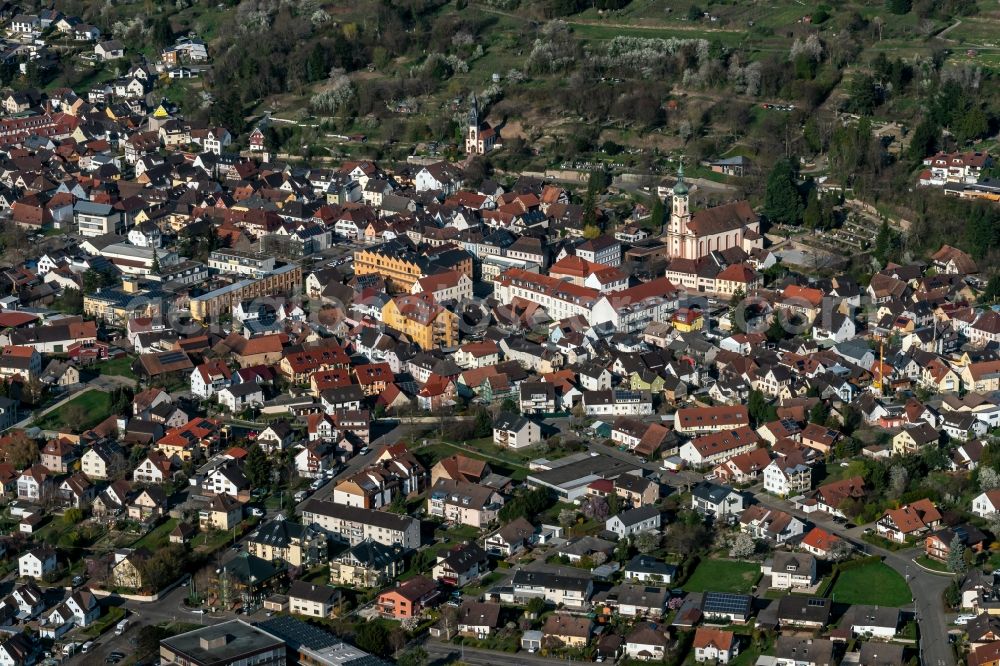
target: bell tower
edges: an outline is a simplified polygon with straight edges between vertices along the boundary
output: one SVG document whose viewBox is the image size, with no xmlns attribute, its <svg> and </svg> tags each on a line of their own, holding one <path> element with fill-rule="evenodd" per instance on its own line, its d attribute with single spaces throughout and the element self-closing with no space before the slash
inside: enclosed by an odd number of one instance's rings
<svg viewBox="0 0 1000 666">
<path fill-rule="evenodd" d="M 466 152 L 469 154 L 475 154 L 479 153 L 480 124 L 478 104 L 475 94 L 473 92 L 468 117 L 468 126 L 466 144 Z"/>
<path fill-rule="evenodd" d="M 682 162 L 678 169 L 678 174 L 677 181 L 672 189 L 671 230 L 674 234 L 688 234 L 688 223 L 691 217 L 689 207 L 689 192 L 683 177 L 683 165 Z"/>
</svg>

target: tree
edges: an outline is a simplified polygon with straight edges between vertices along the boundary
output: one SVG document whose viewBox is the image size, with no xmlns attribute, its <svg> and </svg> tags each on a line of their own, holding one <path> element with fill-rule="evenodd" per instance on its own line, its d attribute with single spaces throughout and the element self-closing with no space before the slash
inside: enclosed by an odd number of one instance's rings
<svg viewBox="0 0 1000 666">
<path fill-rule="evenodd" d="M 776 162 L 769 175 L 766 186 L 764 204 L 764 212 L 768 219 L 773 222 L 793 225 L 799 222 L 802 212 L 802 200 L 796 184 L 796 172 L 790 160 L 783 159 Z"/>
<path fill-rule="evenodd" d="M 491 414 L 487 409 L 483 408 L 476 411 L 473 433 L 474 438 L 482 438 L 492 435 L 493 429 L 493 422 Z"/>
<path fill-rule="evenodd" d="M 977 299 L 977 302 L 982 303 L 996 303 L 999 298 L 1000 300 L 1000 274 L 997 274 L 990 277 L 984 290 Z"/>
<path fill-rule="evenodd" d="M 899 498 L 906 492 L 910 478 L 908 470 L 903 465 L 895 465 L 889 470 L 890 484 L 890 493 L 895 498 Z"/>
<path fill-rule="evenodd" d="M 850 557 L 853 553 L 854 549 L 850 542 L 843 539 L 837 539 L 831 546 L 828 552 L 828 557 L 833 561 L 843 561 Z"/>
<path fill-rule="evenodd" d="M 634 545 L 640 553 L 647 554 L 658 548 L 660 544 L 660 539 L 659 535 L 651 531 L 644 531 L 635 536 Z"/>
<path fill-rule="evenodd" d="M 824 402 L 820 400 L 810 409 L 809 416 L 809 423 L 824 424 L 828 417 L 828 411 Z"/>
<path fill-rule="evenodd" d="M 886 8 L 892 13 L 898 15 L 903 15 L 909 13 L 912 7 L 912 0 L 886 0 Z"/>
<path fill-rule="evenodd" d="M 65 511 L 62 517 L 63 523 L 69 525 L 76 525 L 82 522 L 83 518 L 83 512 L 81 509 L 73 507 Z"/>
<path fill-rule="evenodd" d="M 272 465 L 270 460 L 259 444 L 254 443 L 250 448 L 247 454 L 244 467 L 247 478 L 254 487 L 265 487 L 269 484 L 271 476 Z"/>
<path fill-rule="evenodd" d="M 873 251 L 873 255 L 883 267 L 888 262 L 890 251 L 892 247 L 893 236 L 886 220 L 883 220 L 876 237 Z"/>
<path fill-rule="evenodd" d="M 369 653 L 383 658 L 391 655 L 391 647 L 389 643 L 389 629 L 383 624 L 379 622 L 366 622 L 358 626 L 355 636 L 355 642 L 359 648 Z"/>
<path fill-rule="evenodd" d="M 880 101 L 876 89 L 875 80 L 871 75 L 865 74 L 855 74 L 851 82 L 849 90 L 849 99 L 847 103 L 848 109 L 861 115 L 871 115 Z"/>
<path fill-rule="evenodd" d="M 989 467 L 979 467 L 977 471 L 980 490 L 984 492 L 993 489 L 1000 487 L 1000 473 Z"/>
<path fill-rule="evenodd" d="M 527 603 L 525 607 L 527 613 L 531 615 L 537 616 L 544 612 L 546 604 L 544 598 L 540 597 L 532 597 Z"/>
<path fill-rule="evenodd" d="M 62 415 L 62 422 L 73 432 L 82 432 L 89 418 L 88 411 L 78 404 L 71 404 L 64 408 Z"/>
<path fill-rule="evenodd" d="M 732 543 L 730 550 L 730 557 L 737 559 L 745 559 L 750 557 L 756 552 L 756 544 L 754 540 L 749 534 L 741 532 Z"/>
<path fill-rule="evenodd" d="M 161 640 L 170 636 L 170 632 L 164 628 L 153 624 L 149 624 L 141 627 L 138 632 L 136 640 L 136 652 L 135 656 L 144 660 L 159 654 Z"/>
<path fill-rule="evenodd" d="M 663 200 L 658 196 L 654 197 L 650 216 L 646 225 L 646 227 L 656 232 L 660 232 L 665 221 L 666 213 Z"/>
<path fill-rule="evenodd" d="M 748 410 L 751 420 L 756 427 L 764 423 L 775 420 L 777 417 L 776 409 L 769 403 L 764 395 L 761 391 L 755 389 L 750 392 L 748 400 Z"/>
<path fill-rule="evenodd" d="M 153 275 L 160 275 L 160 264 L 157 251 L 154 247 L 151 267 L 151 271 Z"/>
<path fill-rule="evenodd" d="M 174 39 L 174 33 L 168 17 L 164 14 L 154 20 L 150 33 L 151 40 L 156 46 L 163 47 L 172 43 Z"/>
<path fill-rule="evenodd" d="M 215 122 L 236 134 L 242 131 L 244 124 L 244 111 L 243 104 L 235 89 L 219 91 L 217 101 L 212 105 L 211 116 Z"/>
<path fill-rule="evenodd" d="M 822 226 L 823 218 L 823 211 L 815 186 L 809 190 L 806 206 L 803 215 L 803 225 L 810 229 L 815 229 Z"/>
<path fill-rule="evenodd" d="M 597 495 L 593 495 L 586 500 L 581 508 L 584 516 L 590 519 L 595 519 L 603 522 L 609 516 L 609 508 L 608 503 L 604 498 Z"/>
<path fill-rule="evenodd" d="M 965 547 L 958 535 L 955 535 L 949 545 L 949 551 L 947 563 L 948 569 L 954 573 L 963 574 L 967 569 L 967 564 L 965 560 Z"/>
<path fill-rule="evenodd" d="M 396 659 L 396 663 L 400 666 L 424 666 L 428 661 L 429 656 L 426 650 L 422 647 L 416 647 L 406 651 Z"/>
<path fill-rule="evenodd" d="M 19 470 L 26 468 L 37 462 L 40 456 L 40 450 L 38 444 L 26 435 L 24 431 L 18 430 L 7 435 L 8 442 L 1 450 L 4 462 L 9 463 Z"/>
<path fill-rule="evenodd" d="M 915 128 L 911 137 L 908 152 L 910 159 L 914 162 L 919 162 L 929 155 L 931 155 L 937 150 L 940 134 L 940 129 L 934 121 L 930 118 L 926 118 Z"/>
<path fill-rule="evenodd" d="M 574 524 L 577 518 L 577 512 L 572 509 L 561 509 L 558 515 L 558 523 L 564 527 L 568 527 Z"/>
</svg>

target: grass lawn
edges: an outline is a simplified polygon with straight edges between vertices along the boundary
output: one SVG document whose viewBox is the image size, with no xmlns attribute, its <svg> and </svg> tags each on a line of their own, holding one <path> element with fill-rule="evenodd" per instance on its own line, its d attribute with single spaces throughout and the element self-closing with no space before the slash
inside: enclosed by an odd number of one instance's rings
<svg viewBox="0 0 1000 666">
<path fill-rule="evenodd" d="M 153 552 L 166 546 L 169 542 L 169 534 L 176 526 L 178 521 L 173 517 L 163 523 L 155 527 L 133 544 L 133 548 L 145 548 Z"/>
<path fill-rule="evenodd" d="M 950 572 L 946 564 L 930 558 L 925 555 L 915 558 L 915 562 L 919 565 L 934 571 L 950 574 Z"/>
<path fill-rule="evenodd" d="M 124 618 L 125 614 L 125 609 L 121 607 L 110 607 L 107 613 L 99 618 L 95 623 L 83 630 L 83 634 L 91 638 L 95 638 L 111 628 Z"/>
<path fill-rule="evenodd" d="M 845 604 L 866 604 L 899 607 L 909 604 L 911 600 L 910 590 L 902 576 L 882 562 L 874 562 L 864 566 L 842 571 L 833 587 L 831 596 L 835 602 Z"/>
<path fill-rule="evenodd" d="M 75 406 L 81 407 L 85 416 L 81 426 L 81 430 L 86 430 L 98 424 L 110 415 L 111 409 L 111 398 L 110 394 L 100 390 L 92 389 L 81 394 L 37 420 L 34 425 L 46 430 L 58 430 L 67 426 L 64 417 L 69 410 Z"/>
<path fill-rule="evenodd" d="M 91 369 L 101 375 L 122 376 L 135 379 L 135 375 L 131 369 L 131 365 L 134 359 L 130 356 L 126 355 L 120 357 L 103 361 L 93 365 Z"/>
<path fill-rule="evenodd" d="M 708 591 L 738 593 L 749 593 L 761 575 L 760 564 L 733 560 L 705 559 L 700 562 L 695 570 L 683 587 L 686 592 L 703 592 Z"/>
</svg>

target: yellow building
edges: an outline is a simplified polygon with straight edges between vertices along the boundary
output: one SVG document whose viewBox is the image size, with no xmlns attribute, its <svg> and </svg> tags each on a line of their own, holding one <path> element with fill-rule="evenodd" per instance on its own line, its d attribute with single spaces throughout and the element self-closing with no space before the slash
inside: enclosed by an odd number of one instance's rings
<svg viewBox="0 0 1000 666">
<path fill-rule="evenodd" d="M 697 309 L 683 308 L 679 308 L 672 317 L 672 323 L 675 329 L 681 332 L 691 332 L 703 329 L 704 319 L 701 311 Z"/>
<path fill-rule="evenodd" d="M 452 347 L 458 345 L 458 316 L 437 304 L 433 296 L 424 293 L 396 297 L 386 303 L 382 311 L 382 319 L 383 323 L 405 334 L 411 341 L 422 349 L 427 350 L 439 347 Z"/>
<path fill-rule="evenodd" d="M 357 276 L 375 274 L 383 277 L 390 291 L 396 293 L 409 293 L 418 279 L 432 273 L 448 270 L 455 270 L 473 279 L 472 256 L 463 251 L 454 250 L 434 256 L 423 256 L 412 250 L 393 244 L 388 243 L 375 247 L 356 250 L 354 254 L 354 271 Z"/>
</svg>

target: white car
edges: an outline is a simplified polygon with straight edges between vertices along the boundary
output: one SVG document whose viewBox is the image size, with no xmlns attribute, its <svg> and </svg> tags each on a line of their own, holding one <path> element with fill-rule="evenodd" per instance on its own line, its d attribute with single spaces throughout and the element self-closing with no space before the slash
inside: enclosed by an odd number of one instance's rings
<svg viewBox="0 0 1000 666">
<path fill-rule="evenodd" d="M 265 515 L 265 511 L 262 509 L 258 507 L 252 507 L 251 510 L 251 515 L 257 517 L 261 517 Z"/>
<path fill-rule="evenodd" d="M 205 611 L 205 610 L 201 608 L 196 608 L 198 609 L 191 609 L 190 612 L 194 614 L 204 615 Z"/>
<path fill-rule="evenodd" d="M 976 616 L 972 615 L 960 615 L 955 619 L 954 624 L 959 625 L 964 625 L 976 618 Z"/>
</svg>

